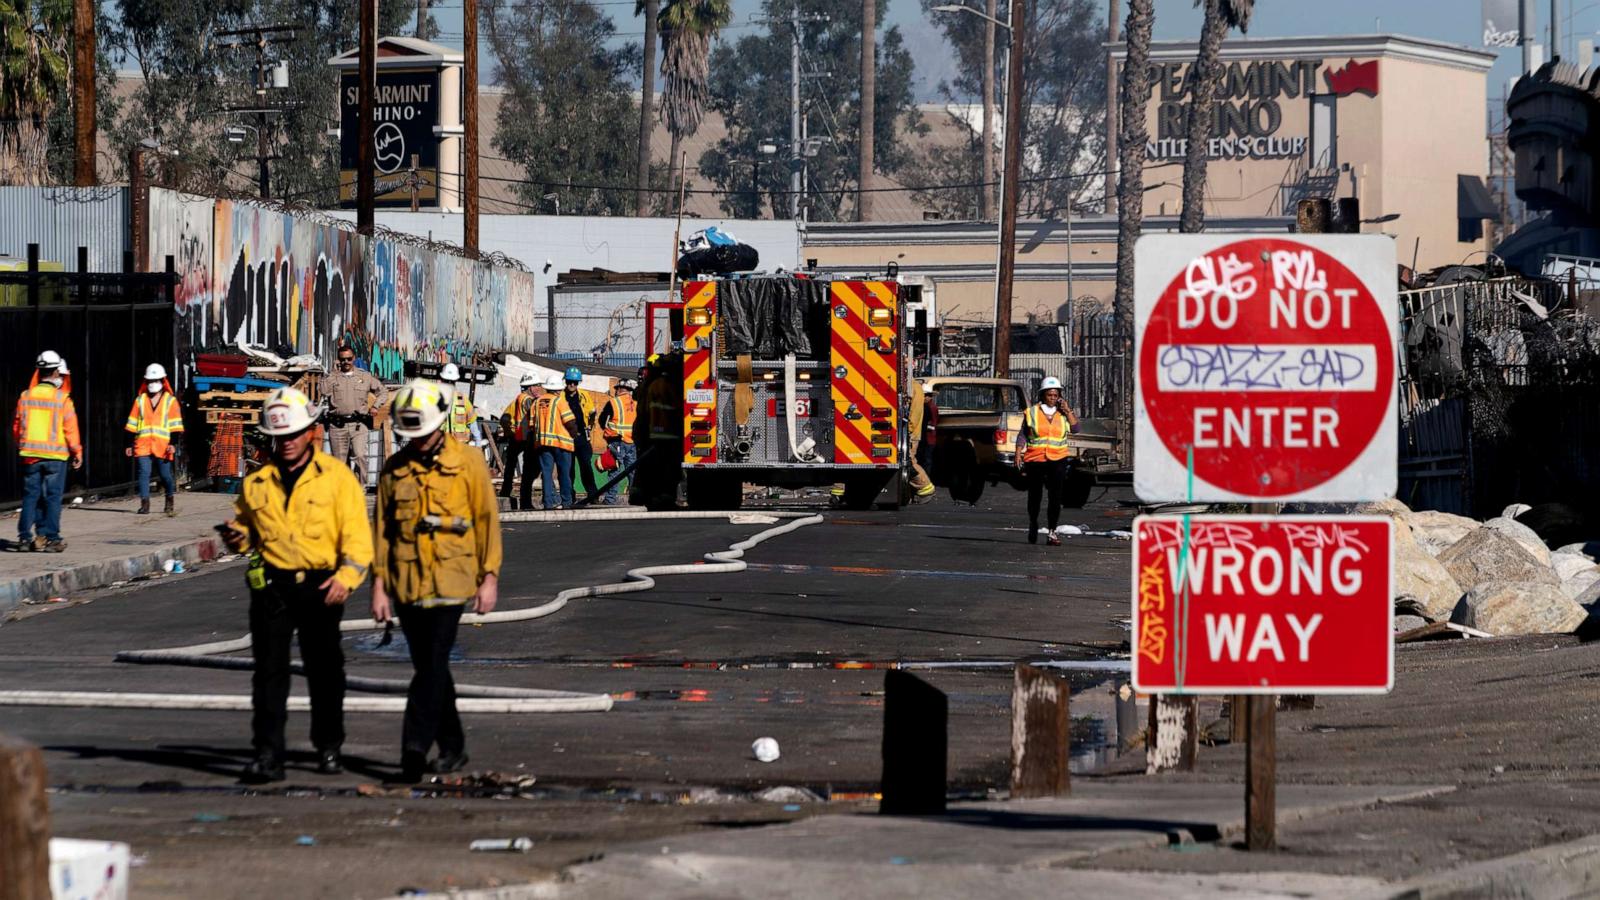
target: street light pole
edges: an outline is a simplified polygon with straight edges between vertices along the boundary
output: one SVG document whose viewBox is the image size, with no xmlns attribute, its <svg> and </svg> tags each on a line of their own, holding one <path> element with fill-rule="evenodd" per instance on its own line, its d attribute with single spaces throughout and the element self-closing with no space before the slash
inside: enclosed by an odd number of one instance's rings
<svg viewBox="0 0 1600 900">
<path fill-rule="evenodd" d="M 1009 377 L 1009 344 L 1016 257 L 1016 237 L 1021 155 L 1021 127 L 1024 114 L 1022 97 L 1022 66 L 1025 50 L 1025 0 L 1011 0 L 1011 44 L 1008 53 L 1003 185 L 1000 231 L 1000 260 L 998 278 L 996 328 L 993 358 L 994 378 Z"/>
</svg>

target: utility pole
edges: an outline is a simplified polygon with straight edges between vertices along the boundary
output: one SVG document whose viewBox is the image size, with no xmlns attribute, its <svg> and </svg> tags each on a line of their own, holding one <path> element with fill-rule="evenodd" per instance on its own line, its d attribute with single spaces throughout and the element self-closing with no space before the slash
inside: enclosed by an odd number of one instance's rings
<svg viewBox="0 0 1600 900">
<path fill-rule="evenodd" d="M 860 66 L 861 75 L 858 172 L 857 221 L 864 222 L 871 220 L 872 193 L 871 186 L 874 163 L 875 90 L 876 84 L 875 56 L 876 0 L 862 0 L 862 44 Z"/>
<path fill-rule="evenodd" d="M 801 217 L 801 184 L 802 150 L 800 87 L 801 21 L 798 0 L 793 0 L 790 13 L 791 35 L 791 111 L 790 134 L 791 157 L 790 194 L 791 218 L 798 221 Z"/>
<path fill-rule="evenodd" d="M 96 162 L 97 129 L 96 124 L 96 38 L 93 0 L 74 0 L 73 48 L 74 56 L 73 88 L 74 92 L 74 180 L 77 187 L 97 185 Z"/>
<path fill-rule="evenodd" d="M 464 71 L 463 75 L 464 103 L 464 149 L 465 157 L 464 174 L 465 180 L 463 245 L 468 255 L 475 258 L 479 252 L 479 149 L 478 124 L 478 0 L 463 0 Z"/>
<path fill-rule="evenodd" d="M 1004 168 L 1000 230 L 1000 249 L 993 356 L 994 378 L 1009 377 L 1010 334 L 1015 276 L 1017 210 L 1019 199 L 1022 121 L 1026 113 L 1023 107 L 1023 63 L 1025 55 L 1026 10 L 1024 0 L 1011 0 L 1010 23 L 1011 34 L 1007 71 L 1007 96 L 1005 106 Z"/>
<path fill-rule="evenodd" d="M 1117 72 L 1114 54 L 1108 47 L 1106 51 L 1106 75 L 1107 95 L 1106 118 L 1106 158 L 1108 162 L 1104 190 L 1105 198 L 1104 203 L 1106 214 L 1111 215 L 1116 212 L 1118 143 L 1118 124 L 1119 112 L 1117 82 Z M 1107 24 L 1107 45 L 1116 43 L 1120 37 L 1119 0 L 1109 0 Z"/>
<path fill-rule="evenodd" d="M 659 0 L 643 0 L 645 27 L 643 50 L 643 73 L 641 83 L 641 101 L 637 144 L 639 148 L 636 173 L 635 216 L 644 217 L 648 211 L 650 196 L 648 192 L 651 159 L 650 146 L 655 114 L 654 93 L 656 74 L 657 19 L 660 6 Z"/>
<path fill-rule="evenodd" d="M 996 176 L 994 134 L 995 102 L 995 78 L 997 25 L 995 21 L 998 11 L 997 0 L 985 0 L 984 47 L 984 67 L 982 75 L 983 106 L 982 111 L 982 173 L 979 197 L 979 219 L 986 222 L 993 217 L 995 194 L 993 182 Z"/>
<path fill-rule="evenodd" d="M 374 155 L 374 100 L 376 76 L 376 36 L 377 0 L 359 0 L 358 93 L 357 216 L 357 232 L 371 236 L 375 229 L 375 189 L 376 171 Z"/>
<path fill-rule="evenodd" d="M 255 26 L 217 33 L 218 37 L 226 39 L 221 45 L 228 49 L 242 49 L 248 46 L 253 48 L 256 56 L 254 90 L 256 101 L 254 105 L 226 107 L 224 111 L 253 114 L 255 118 L 258 197 L 269 200 L 271 193 L 269 161 L 275 158 L 271 153 L 271 145 L 268 116 L 281 113 L 281 108 L 268 105 L 267 98 L 272 87 L 287 87 L 286 69 L 282 69 L 284 76 L 282 85 L 276 84 L 276 79 L 269 68 L 267 53 L 269 45 L 287 43 L 293 40 L 298 26 L 280 25 L 276 26 Z"/>
<path fill-rule="evenodd" d="M 1522 67 L 1524 76 L 1533 72 L 1534 45 L 1534 36 L 1533 32 L 1535 19 L 1534 0 L 1519 0 L 1519 41 L 1522 51 Z"/>
</svg>

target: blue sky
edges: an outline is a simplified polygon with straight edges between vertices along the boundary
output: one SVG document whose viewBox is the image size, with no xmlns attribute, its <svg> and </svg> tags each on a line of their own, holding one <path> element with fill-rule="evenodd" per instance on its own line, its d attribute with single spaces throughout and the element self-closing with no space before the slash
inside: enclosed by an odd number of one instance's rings
<svg viewBox="0 0 1600 900">
<path fill-rule="evenodd" d="M 1395 33 L 1475 46 L 1481 39 L 1481 0 L 1257 0 L 1250 35 L 1270 37 L 1346 34 Z M 936 28 L 923 17 L 918 0 L 891 0 L 886 23 L 900 26 L 918 60 L 919 99 L 933 100 L 938 80 L 949 75 L 949 54 Z M 1200 17 L 1191 0 L 1156 0 L 1156 39 L 1191 39 L 1198 35 Z M 1600 3 L 1583 0 L 1558 0 L 1562 15 L 1572 20 L 1563 29 L 1569 53 L 1578 37 L 1600 38 Z M 633 13 L 633 0 L 605 0 L 600 5 L 613 16 L 623 40 L 640 41 L 643 27 Z M 734 0 L 735 22 L 725 33 L 730 40 L 757 27 L 750 22 L 761 14 L 762 0 Z M 1517 72 L 1521 54 L 1514 49 L 1501 51 L 1501 61 L 1490 74 L 1489 93 L 1493 98 Z M 445 33 L 440 42 L 459 44 L 461 0 L 445 0 L 449 5 L 436 7 L 435 15 Z M 1548 0 L 1536 0 L 1540 41 L 1544 41 L 1550 7 Z"/>
</svg>

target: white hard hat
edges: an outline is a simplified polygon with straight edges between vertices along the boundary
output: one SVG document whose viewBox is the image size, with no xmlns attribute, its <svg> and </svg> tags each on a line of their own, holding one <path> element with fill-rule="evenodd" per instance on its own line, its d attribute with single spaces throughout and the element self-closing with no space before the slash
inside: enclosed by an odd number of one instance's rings
<svg viewBox="0 0 1600 900">
<path fill-rule="evenodd" d="M 440 369 L 440 380 L 444 382 L 456 382 L 460 380 L 461 376 L 458 367 L 453 363 L 447 363 Z"/>
<path fill-rule="evenodd" d="M 392 403 L 393 432 L 407 439 L 419 439 L 436 431 L 446 422 L 453 400 L 453 392 L 438 384 L 418 378 L 405 386 L 397 393 Z"/>
<path fill-rule="evenodd" d="M 65 375 L 69 375 L 71 374 L 67 363 L 63 358 L 56 370 L 58 374 Z"/>
<path fill-rule="evenodd" d="M 276 389 L 267 399 L 262 410 L 260 430 L 270 436 L 289 436 L 299 434 L 312 426 L 317 420 L 318 412 L 304 393 L 292 386 Z"/>
<path fill-rule="evenodd" d="M 163 380 L 167 378 L 168 374 L 164 367 L 158 363 L 153 363 L 146 367 L 143 378 L 147 381 Z"/>
<path fill-rule="evenodd" d="M 933 385 L 928 383 L 923 383 L 921 386 L 922 393 L 925 395 L 932 395 L 935 393 L 935 389 Z"/>
<path fill-rule="evenodd" d="M 631 391 L 636 390 L 638 386 L 637 380 L 632 378 L 625 378 L 619 382 L 618 387 Z"/>
<path fill-rule="evenodd" d="M 39 354 L 36 360 L 36 367 L 41 369 L 58 368 L 63 365 L 62 357 L 56 352 L 52 350 L 46 350 Z"/>
<path fill-rule="evenodd" d="M 1062 382 L 1059 378 L 1052 376 L 1047 376 L 1040 382 L 1039 392 L 1054 389 L 1059 390 L 1063 388 Z"/>
<path fill-rule="evenodd" d="M 543 386 L 546 390 L 557 391 L 564 390 L 565 383 L 561 375 L 556 374 L 548 377 Z"/>
<path fill-rule="evenodd" d="M 525 387 L 537 385 L 539 382 L 535 375 L 531 373 L 522 374 L 519 384 L 520 387 Z"/>
</svg>

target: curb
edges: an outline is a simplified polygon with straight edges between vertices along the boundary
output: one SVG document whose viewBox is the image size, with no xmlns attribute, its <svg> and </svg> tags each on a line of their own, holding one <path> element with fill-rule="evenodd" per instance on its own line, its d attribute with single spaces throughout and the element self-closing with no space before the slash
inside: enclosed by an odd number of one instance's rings
<svg viewBox="0 0 1600 900">
<path fill-rule="evenodd" d="M 1532 849 L 1525 852 L 1472 864 L 1444 872 L 1415 878 L 1397 884 L 1384 893 L 1389 900 L 1465 900 L 1469 898 L 1554 898 L 1591 897 L 1600 894 L 1600 835 L 1592 835 L 1571 842 Z"/>
<path fill-rule="evenodd" d="M 0 620 L 30 598 L 66 596 L 161 571 L 166 560 L 175 558 L 186 565 L 212 561 L 229 553 L 218 537 L 199 537 L 164 546 L 130 557 L 97 560 L 59 570 L 24 577 L 0 583 Z"/>
</svg>

